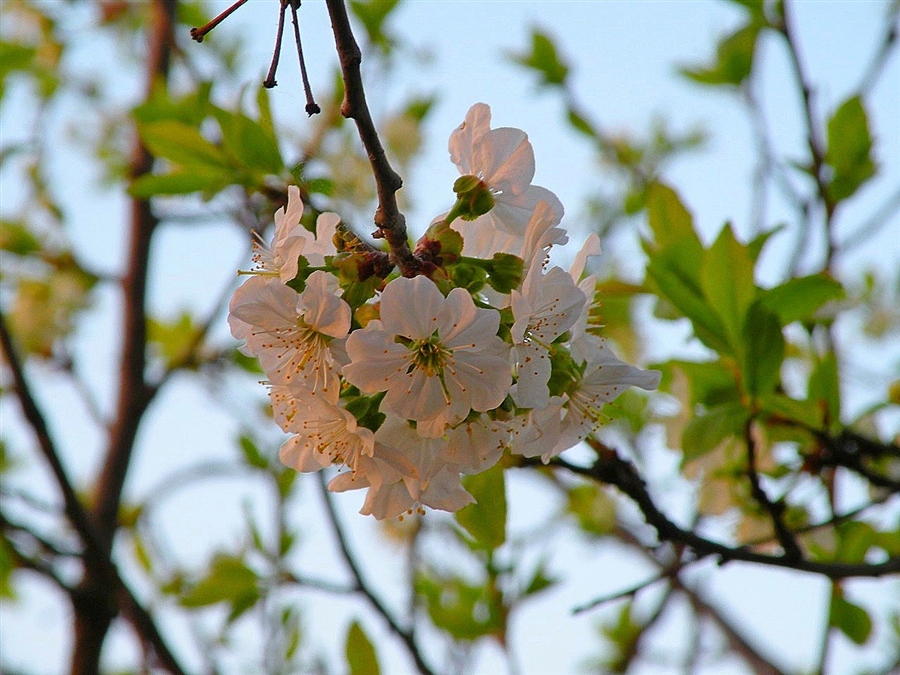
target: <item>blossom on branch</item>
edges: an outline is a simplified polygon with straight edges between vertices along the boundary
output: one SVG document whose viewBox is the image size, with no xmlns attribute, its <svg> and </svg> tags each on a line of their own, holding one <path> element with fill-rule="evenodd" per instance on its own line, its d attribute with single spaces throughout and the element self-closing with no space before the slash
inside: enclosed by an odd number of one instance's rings
<svg viewBox="0 0 900 675">
<path fill-rule="evenodd" d="M 326 212 L 319 217 L 315 235 L 302 226 L 300 191 L 290 187 L 288 206 L 276 214 L 275 236 L 270 247 L 255 246 L 256 269 L 231 298 L 229 321 L 233 336 L 246 342 L 244 350 L 257 357 L 268 379 L 274 419 L 289 436 L 278 454 L 285 465 L 302 472 L 339 468 L 329 485 L 331 491 L 368 490 L 361 512 L 383 520 L 432 508 L 455 511 L 474 501 L 462 484 L 462 476 L 490 470 L 506 452 L 547 460 L 588 438 L 604 420 L 603 407 L 633 385 L 647 390 L 657 387 L 661 374 L 623 363 L 599 336 L 599 301 L 595 276 L 583 277 L 588 257 L 600 254 L 599 237 L 590 235 L 569 270 L 549 266 L 549 249 L 569 241 L 560 223 L 563 207 L 550 191 L 532 184 L 535 155 L 524 131 L 490 128 L 490 108 L 476 103 L 450 138 L 451 157 L 463 174 L 453 185 L 457 203 L 433 224 L 415 247 L 417 276 L 407 278 L 390 266 L 397 256 L 370 249 L 365 255 L 380 255 L 378 265 L 332 243 L 340 217 Z"/>
</svg>

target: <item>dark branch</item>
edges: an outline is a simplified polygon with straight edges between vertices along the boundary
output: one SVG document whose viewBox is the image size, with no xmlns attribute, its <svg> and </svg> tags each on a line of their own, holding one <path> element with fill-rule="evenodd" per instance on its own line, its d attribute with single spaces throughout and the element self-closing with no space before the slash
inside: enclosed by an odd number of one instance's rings
<svg viewBox="0 0 900 675">
<path fill-rule="evenodd" d="M 632 463 L 619 457 L 617 453 L 594 439 L 588 439 L 588 443 L 598 452 L 598 457 L 592 466 L 586 467 L 573 464 L 561 458 L 555 458 L 549 462 L 549 466 L 563 468 L 575 474 L 616 486 L 637 504 L 648 524 L 656 530 L 659 540 L 687 545 L 698 558 L 717 556 L 722 564 L 733 561 L 740 561 L 819 574 L 832 579 L 855 577 L 878 577 L 900 573 L 900 557 L 892 558 L 880 563 L 845 563 L 798 560 L 782 555 L 771 555 L 759 553 L 746 546 L 730 546 L 708 539 L 677 525 L 661 512 L 649 493 L 645 482 Z M 542 466 L 540 459 L 522 459 L 522 466 Z"/>
<path fill-rule="evenodd" d="M 353 555 L 328 491 L 326 479 L 323 471 L 319 471 L 317 475 L 326 512 L 343 558 L 350 571 L 356 586 L 355 590 L 363 595 L 376 612 L 384 618 L 393 633 L 399 637 L 415 662 L 419 672 L 425 675 L 433 675 L 434 671 L 425 661 L 411 631 L 402 627 L 364 579 L 362 572 Z"/>
<path fill-rule="evenodd" d="M 345 89 L 341 112 L 344 117 L 355 121 L 359 135 L 367 153 L 373 171 L 378 199 L 378 206 L 373 220 L 378 229 L 373 236 L 384 239 L 388 242 L 394 261 L 404 276 L 414 276 L 420 271 L 420 264 L 409 248 L 405 220 L 398 207 L 396 193 L 402 186 L 402 180 L 390 165 L 367 106 L 360 69 L 361 53 L 353 34 L 344 0 L 326 0 L 340 62 Z"/>
<path fill-rule="evenodd" d="M 747 446 L 748 460 L 748 477 L 750 482 L 752 495 L 755 500 L 770 517 L 777 538 L 784 552 L 785 557 L 794 560 L 799 560 L 804 557 L 793 533 L 787 528 L 783 517 L 786 506 L 783 500 L 772 502 L 762 486 L 757 467 L 757 442 L 753 427 L 754 422 L 750 419 L 745 426 L 745 442 Z"/>
</svg>

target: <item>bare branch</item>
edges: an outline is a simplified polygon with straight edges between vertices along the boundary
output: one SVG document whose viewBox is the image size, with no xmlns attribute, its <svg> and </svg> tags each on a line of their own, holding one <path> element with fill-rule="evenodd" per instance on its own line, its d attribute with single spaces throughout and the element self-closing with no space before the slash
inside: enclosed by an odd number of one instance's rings
<svg viewBox="0 0 900 675">
<path fill-rule="evenodd" d="M 404 276 L 414 276 L 420 272 L 421 265 L 410 249 L 408 241 L 404 215 L 400 213 L 395 193 L 402 187 L 402 180 L 390 165 L 368 109 L 360 70 L 361 52 L 353 34 L 344 0 L 326 0 L 341 66 L 345 91 L 340 113 L 346 118 L 354 120 L 361 140 L 367 152 L 374 176 L 378 198 L 378 205 L 374 218 L 377 229 L 373 236 L 385 239 L 389 244 L 393 260 Z"/>
<path fill-rule="evenodd" d="M 366 581 L 350 549 L 348 541 L 332 502 L 331 495 L 327 488 L 327 482 L 323 471 L 318 471 L 317 476 L 321 491 L 324 507 L 339 547 L 341 554 L 351 573 L 356 587 L 356 591 L 362 594 L 377 613 L 383 617 L 394 634 L 398 636 L 415 662 L 418 670 L 424 675 L 433 675 L 435 671 L 425 662 L 424 657 L 414 639 L 412 632 L 402 627 L 372 589 Z"/>
</svg>

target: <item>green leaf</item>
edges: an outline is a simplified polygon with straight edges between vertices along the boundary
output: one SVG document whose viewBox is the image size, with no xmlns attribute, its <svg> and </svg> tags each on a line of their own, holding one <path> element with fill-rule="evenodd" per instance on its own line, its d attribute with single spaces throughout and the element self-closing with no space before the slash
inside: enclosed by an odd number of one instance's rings
<svg viewBox="0 0 900 675">
<path fill-rule="evenodd" d="M 212 86 L 211 82 L 201 82 L 195 91 L 185 96 L 178 98 L 172 98 L 169 90 L 162 80 L 154 82 L 149 100 L 136 107 L 132 111 L 132 116 L 136 122 L 144 124 L 163 121 L 174 121 L 181 122 L 192 128 L 198 128 L 209 112 L 209 99 Z"/>
<path fill-rule="evenodd" d="M 648 276 L 655 282 L 659 293 L 673 304 L 683 315 L 691 320 L 697 337 L 711 349 L 724 353 L 732 353 L 726 330 L 719 317 L 711 308 L 701 289 L 699 275 L 699 270 L 702 258 L 694 256 L 694 246 L 690 240 L 683 240 L 672 244 L 662 251 L 649 253 L 650 259 L 647 269 Z"/>
<path fill-rule="evenodd" d="M 742 354 L 742 332 L 747 312 L 754 298 L 756 290 L 753 277 L 753 265 L 746 247 L 736 240 L 730 225 L 725 225 L 713 245 L 705 254 L 701 268 L 701 282 L 704 295 L 724 327 L 734 354 Z"/>
<path fill-rule="evenodd" d="M 877 532 L 870 524 L 860 521 L 849 521 L 839 525 L 836 529 L 838 537 L 838 543 L 835 555 L 835 560 L 850 564 L 855 564 L 864 562 L 869 549 L 877 543 Z"/>
<path fill-rule="evenodd" d="M 840 383 L 836 360 L 833 353 L 828 353 L 821 360 L 810 375 L 808 386 L 808 397 L 818 405 L 820 412 L 821 420 L 818 424 L 824 424 L 828 429 L 835 430 L 840 426 L 841 418 Z"/>
<path fill-rule="evenodd" d="M 181 597 L 180 604 L 185 607 L 200 607 L 223 602 L 242 605 L 252 597 L 254 602 L 260 597 L 259 576 L 240 558 L 221 553 L 212 560 L 208 574 Z"/>
<path fill-rule="evenodd" d="M 688 462 L 698 458 L 715 449 L 722 441 L 730 436 L 738 436 L 742 434 L 750 412 L 741 403 L 726 403 L 712 408 L 705 414 L 694 416 L 686 426 L 682 435 L 682 443 L 683 461 Z"/>
<path fill-rule="evenodd" d="M 252 438 L 246 434 L 242 434 L 239 438 L 239 446 L 245 462 L 250 467 L 260 469 L 267 469 L 269 465 L 268 461 Z"/>
<path fill-rule="evenodd" d="M 201 168 L 193 167 L 189 170 L 179 171 L 160 175 L 146 174 L 133 181 L 128 188 L 128 193 L 134 197 L 145 199 L 155 196 L 188 194 L 196 192 L 201 192 L 205 194 L 214 194 L 233 182 L 233 176 L 225 170 L 211 170 L 205 166 Z"/>
<path fill-rule="evenodd" d="M 825 160 L 833 172 L 828 188 L 829 197 L 835 202 L 845 199 L 855 193 L 859 187 L 876 173 L 876 165 L 871 156 L 872 142 L 867 116 L 860 96 L 853 96 L 840 105 L 829 121 L 827 127 L 827 148 Z"/>
<path fill-rule="evenodd" d="M 181 166 L 193 170 L 198 167 L 221 169 L 229 167 L 229 163 L 224 153 L 204 138 L 196 128 L 182 122 L 171 120 L 137 124 L 141 139 L 154 156 L 161 157 Z"/>
<path fill-rule="evenodd" d="M 696 266 L 702 258 L 703 247 L 694 229 L 692 216 L 674 190 L 664 184 L 656 182 L 648 188 L 646 198 L 649 224 L 654 236 L 654 243 L 658 249 L 664 249 L 672 245 L 681 244 L 684 252 L 690 259 L 691 265 Z"/>
<path fill-rule="evenodd" d="M 741 352 L 744 356 L 742 366 L 744 390 L 751 396 L 755 398 L 766 395 L 774 391 L 780 380 L 780 369 L 784 358 L 785 342 L 777 315 L 755 302 L 747 314 L 743 332 L 743 344 Z"/>
<path fill-rule="evenodd" d="M 522 597 L 525 597 L 537 594 L 551 587 L 557 583 L 557 579 L 547 575 L 545 562 L 541 562 L 537 567 L 525 587 L 522 593 Z"/>
<path fill-rule="evenodd" d="M 532 32 L 531 53 L 510 54 L 511 61 L 536 71 L 541 77 L 541 85 L 564 85 L 569 72 L 569 67 L 561 58 L 553 41 L 548 35 L 535 28 Z"/>
<path fill-rule="evenodd" d="M 827 302 L 844 298 L 843 286 L 830 276 L 820 274 L 793 278 L 778 286 L 761 292 L 759 300 L 762 306 L 776 315 L 780 324 L 785 326 L 795 321 L 809 321 L 815 312 Z"/>
<path fill-rule="evenodd" d="M 751 74 L 756 43 L 761 26 L 756 20 L 752 21 L 721 40 L 717 45 L 715 62 L 711 65 L 692 68 L 680 68 L 681 74 L 697 83 L 715 86 L 726 85 L 739 86 Z"/>
<path fill-rule="evenodd" d="M 415 590 L 424 600 L 429 616 L 436 627 L 445 631 L 458 640 L 474 641 L 486 635 L 501 633 L 502 625 L 499 609 L 496 602 L 492 601 L 486 586 L 470 584 L 457 577 L 439 578 L 434 575 L 419 574 L 415 582 Z"/>
<path fill-rule="evenodd" d="M 839 593 L 832 594 L 829 616 L 829 625 L 839 630 L 857 645 L 865 644 L 871 635 L 872 621 L 865 609 L 849 601 Z"/>
<path fill-rule="evenodd" d="M 350 675 L 379 675 L 380 669 L 374 646 L 359 622 L 355 620 L 349 627 L 345 640 L 345 653 L 350 670 Z"/>
<path fill-rule="evenodd" d="M 20 221 L 12 221 L 4 219 L 0 221 L 0 249 L 17 255 L 24 256 L 32 254 L 41 250 L 41 242 L 29 229 L 27 223 Z"/>
<path fill-rule="evenodd" d="M 384 24 L 390 14 L 398 4 L 400 0 L 350 0 L 350 8 L 363 25 L 368 39 L 371 43 L 381 48 L 383 52 L 388 52 L 394 44 L 394 38 L 385 31 Z"/>
<path fill-rule="evenodd" d="M 234 157 L 242 167 L 268 174 L 279 174 L 284 168 L 284 163 L 275 137 L 266 130 L 264 126 L 241 113 L 234 113 L 216 108 L 213 113 L 219 123 L 223 135 L 222 148 Z"/>
<path fill-rule="evenodd" d="M 17 597 L 12 582 L 13 573 L 16 568 L 15 560 L 11 551 L 7 539 L 4 537 L 0 539 L 0 598 L 7 600 L 13 600 Z"/>
<path fill-rule="evenodd" d="M 476 503 L 470 504 L 455 513 L 455 519 L 475 540 L 479 546 L 489 550 L 496 549 L 504 543 L 506 536 L 506 525 L 507 509 L 503 466 L 498 464 L 487 471 L 464 478 L 463 485 L 476 500 Z"/>
<path fill-rule="evenodd" d="M 579 526 L 583 531 L 597 536 L 610 535 L 616 528 L 616 502 L 601 486 L 592 483 L 575 485 L 567 491 L 568 503 L 566 509 L 577 518 Z"/>
</svg>

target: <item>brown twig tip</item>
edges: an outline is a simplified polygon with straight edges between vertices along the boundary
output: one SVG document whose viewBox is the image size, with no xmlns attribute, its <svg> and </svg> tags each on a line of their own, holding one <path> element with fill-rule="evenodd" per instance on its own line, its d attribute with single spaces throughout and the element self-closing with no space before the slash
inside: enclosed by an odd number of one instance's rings
<svg viewBox="0 0 900 675">
<path fill-rule="evenodd" d="M 198 28 L 197 27 L 191 28 L 190 33 L 192 39 L 199 43 L 203 41 L 204 37 L 220 23 L 241 6 L 247 2 L 247 0 L 238 0 L 206 24 Z"/>
<path fill-rule="evenodd" d="M 309 103 L 305 106 L 305 110 L 309 116 L 321 113 L 321 109 L 318 104 L 313 102 L 314 103 Z"/>
<path fill-rule="evenodd" d="M 263 81 L 262 85 L 264 88 L 269 89 L 273 88 L 277 86 L 277 81 L 273 78 L 268 77 Z"/>
</svg>

